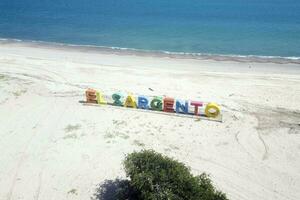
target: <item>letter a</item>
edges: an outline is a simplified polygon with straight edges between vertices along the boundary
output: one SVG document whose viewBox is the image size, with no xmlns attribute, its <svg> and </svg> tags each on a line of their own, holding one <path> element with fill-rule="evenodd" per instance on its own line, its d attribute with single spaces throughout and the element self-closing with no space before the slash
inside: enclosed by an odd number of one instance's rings
<svg viewBox="0 0 300 200">
<path fill-rule="evenodd" d="M 124 107 L 128 107 L 137 108 L 137 104 L 135 99 L 132 95 L 128 95 L 124 104 Z"/>
</svg>

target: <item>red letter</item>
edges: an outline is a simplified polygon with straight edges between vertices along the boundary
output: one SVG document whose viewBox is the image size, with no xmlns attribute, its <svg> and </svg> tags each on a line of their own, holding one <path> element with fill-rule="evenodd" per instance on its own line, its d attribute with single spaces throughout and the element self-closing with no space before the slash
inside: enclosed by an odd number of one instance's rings
<svg viewBox="0 0 300 200">
<path fill-rule="evenodd" d="M 192 101 L 191 104 L 191 105 L 195 106 L 194 113 L 194 115 L 198 115 L 198 107 L 202 107 L 203 105 L 203 103 L 201 102 L 196 101 Z"/>
<path fill-rule="evenodd" d="M 174 99 L 173 98 L 169 98 L 168 97 L 164 98 L 164 106 L 163 111 L 166 112 L 174 112 L 174 108 L 173 107 L 174 103 Z"/>
</svg>

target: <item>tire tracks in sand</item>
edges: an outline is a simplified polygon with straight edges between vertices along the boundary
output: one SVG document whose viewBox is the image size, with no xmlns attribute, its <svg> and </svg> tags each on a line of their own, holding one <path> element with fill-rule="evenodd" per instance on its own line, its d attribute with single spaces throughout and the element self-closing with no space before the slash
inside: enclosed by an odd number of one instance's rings
<svg viewBox="0 0 300 200">
<path fill-rule="evenodd" d="M 38 131 L 36 129 L 42 122 L 47 120 L 54 108 L 50 105 L 46 110 L 45 114 L 42 116 L 47 116 L 45 117 L 41 117 L 38 121 L 33 127 L 33 132 L 31 136 L 26 143 L 23 148 L 21 157 L 18 162 L 16 167 L 14 176 L 9 190 L 7 196 L 6 200 L 11 200 L 12 198 L 13 193 L 20 170 L 23 164 L 26 159 L 27 152 Z M 42 166 L 38 176 L 38 186 L 33 196 L 33 200 L 38 200 L 40 195 L 40 193 L 42 186 L 42 180 L 44 168 L 44 166 Z M 61 113 L 57 119 L 57 124 L 62 121 L 61 120 L 68 107 L 64 107 L 64 109 Z M 47 143 L 49 144 L 45 147 L 45 150 L 40 154 L 44 156 L 48 150 L 51 143 Z M 54 101 L 51 105 L 56 105 L 56 97 Z"/>
</svg>

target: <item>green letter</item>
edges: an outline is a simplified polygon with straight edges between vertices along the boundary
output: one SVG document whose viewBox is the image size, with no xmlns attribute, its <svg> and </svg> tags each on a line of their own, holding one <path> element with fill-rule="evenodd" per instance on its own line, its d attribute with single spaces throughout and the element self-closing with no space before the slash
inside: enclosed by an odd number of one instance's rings
<svg viewBox="0 0 300 200">
<path fill-rule="evenodd" d="M 162 98 L 160 97 L 154 97 L 152 100 L 150 105 L 152 110 L 154 110 L 161 111 L 162 109 Z"/>
</svg>

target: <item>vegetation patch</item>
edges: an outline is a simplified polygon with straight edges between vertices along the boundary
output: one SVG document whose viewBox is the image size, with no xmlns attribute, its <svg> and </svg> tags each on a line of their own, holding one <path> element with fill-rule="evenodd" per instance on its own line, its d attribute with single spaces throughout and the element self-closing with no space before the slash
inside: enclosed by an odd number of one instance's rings
<svg viewBox="0 0 300 200">
<path fill-rule="evenodd" d="M 111 139 L 117 137 L 124 139 L 128 139 L 129 137 L 129 136 L 123 133 L 119 132 L 112 132 L 114 133 L 107 132 L 103 137 L 106 139 Z"/>
<path fill-rule="evenodd" d="M 74 131 L 80 129 L 81 125 L 79 124 L 75 124 L 77 125 L 68 125 L 65 129 L 64 128 L 65 132 L 69 132 Z"/>
<path fill-rule="evenodd" d="M 0 75 L 0 80 L 4 80 L 5 78 L 5 76 L 1 74 Z"/>
<path fill-rule="evenodd" d="M 27 92 L 27 90 L 25 89 L 23 90 L 21 90 L 13 92 L 13 95 L 16 97 L 18 97 Z"/>
<path fill-rule="evenodd" d="M 133 143 L 133 144 L 137 146 L 144 147 L 146 145 L 138 140 L 134 140 Z"/>
<path fill-rule="evenodd" d="M 77 138 L 77 134 L 73 133 L 75 134 L 69 134 L 63 137 L 63 139 L 76 139 Z"/>
<path fill-rule="evenodd" d="M 105 139 L 110 139 L 116 137 L 114 135 L 110 133 L 106 133 L 104 136 Z"/>
<path fill-rule="evenodd" d="M 75 189 L 70 189 L 72 190 L 68 191 L 68 194 L 72 194 L 77 195 L 77 190 Z"/>
<path fill-rule="evenodd" d="M 124 165 L 125 171 L 128 178 L 127 180 L 115 179 L 117 180 L 106 180 L 98 189 L 93 199 L 102 200 L 102 199 L 107 200 L 228 200 L 225 194 L 215 188 L 212 184 L 210 177 L 204 173 L 198 176 L 193 176 L 188 168 L 184 164 L 155 152 L 151 150 L 142 150 L 144 151 L 131 153 L 125 158 Z"/>
</svg>

